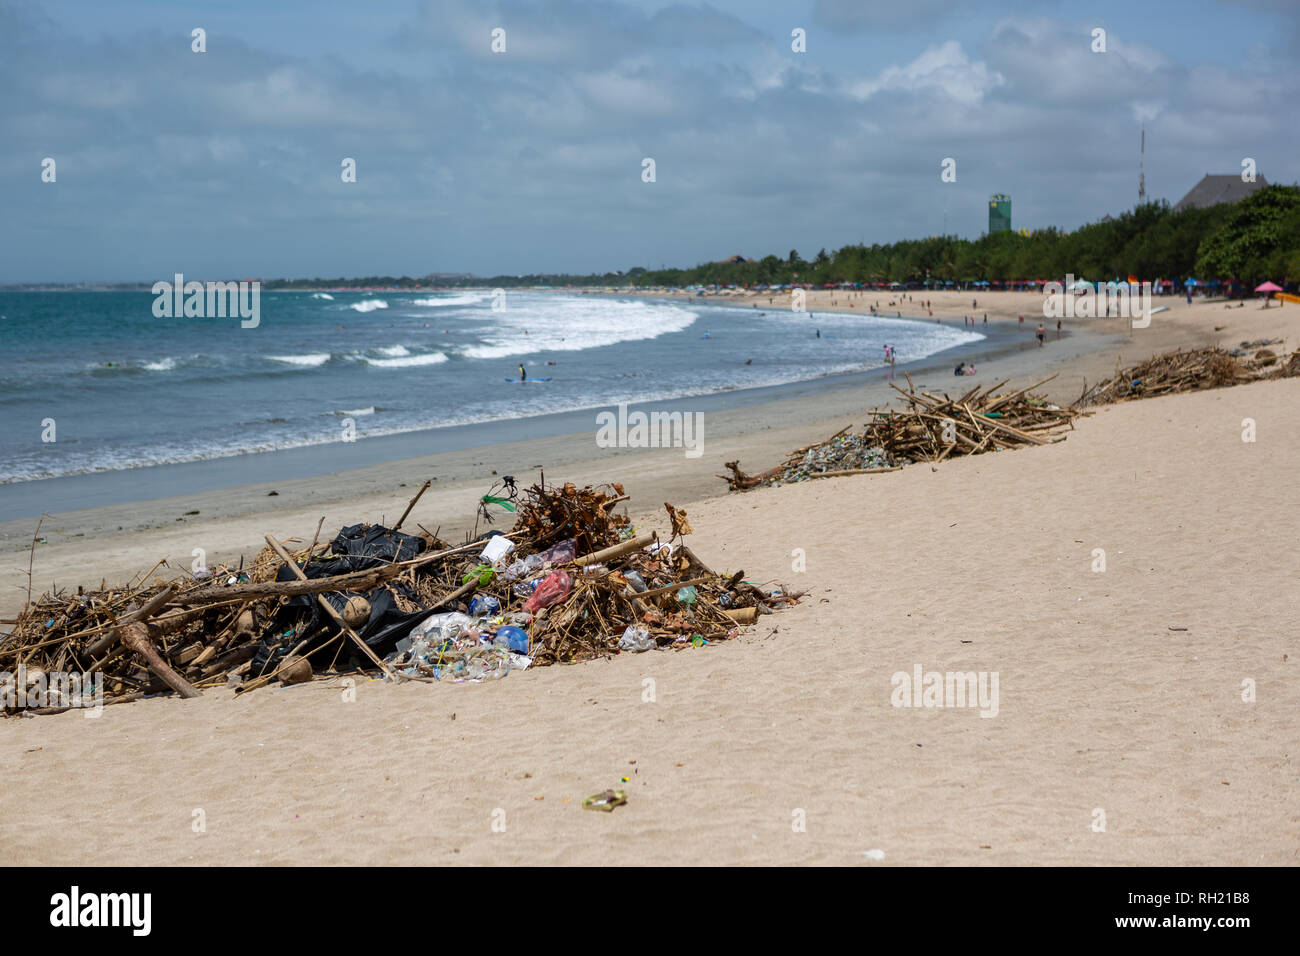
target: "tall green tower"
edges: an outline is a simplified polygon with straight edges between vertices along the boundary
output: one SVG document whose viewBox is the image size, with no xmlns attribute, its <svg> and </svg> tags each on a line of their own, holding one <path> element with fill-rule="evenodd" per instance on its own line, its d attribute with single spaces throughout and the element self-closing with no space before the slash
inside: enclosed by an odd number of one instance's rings
<svg viewBox="0 0 1300 956">
<path fill-rule="evenodd" d="M 996 194 L 990 197 L 988 219 L 988 233 L 992 234 L 998 232 L 1011 230 L 1011 198 L 1003 194 Z"/>
</svg>

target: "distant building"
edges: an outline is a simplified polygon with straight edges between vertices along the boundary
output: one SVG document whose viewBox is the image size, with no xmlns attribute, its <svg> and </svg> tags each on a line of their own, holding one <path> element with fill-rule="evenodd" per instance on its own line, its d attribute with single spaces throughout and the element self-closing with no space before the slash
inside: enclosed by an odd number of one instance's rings
<svg viewBox="0 0 1300 956">
<path fill-rule="evenodd" d="M 1174 206 L 1172 211 L 1177 212 L 1191 208 L 1207 208 L 1218 204 L 1238 202 L 1268 184 L 1263 176 L 1257 176 L 1254 182 L 1243 181 L 1240 174 L 1206 174 L 1201 181 Z"/>
<path fill-rule="evenodd" d="M 988 232 L 991 236 L 994 232 L 1011 231 L 1011 198 L 1003 194 L 996 194 L 990 197 L 988 219 Z"/>
</svg>

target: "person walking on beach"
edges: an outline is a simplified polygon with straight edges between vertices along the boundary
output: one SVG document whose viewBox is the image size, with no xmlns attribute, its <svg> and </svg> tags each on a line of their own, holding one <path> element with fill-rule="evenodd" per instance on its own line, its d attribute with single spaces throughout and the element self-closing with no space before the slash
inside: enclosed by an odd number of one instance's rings
<svg viewBox="0 0 1300 956">
<path fill-rule="evenodd" d="M 526 370 L 524 365 L 521 362 L 518 366 L 519 370 L 520 378 L 521 383 L 526 381 Z"/>
<path fill-rule="evenodd" d="M 1040 322 L 1037 328 L 1036 335 L 1039 347 L 1043 347 L 1045 340 L 1045 330 L 1043 325 Z"/>
</svg>

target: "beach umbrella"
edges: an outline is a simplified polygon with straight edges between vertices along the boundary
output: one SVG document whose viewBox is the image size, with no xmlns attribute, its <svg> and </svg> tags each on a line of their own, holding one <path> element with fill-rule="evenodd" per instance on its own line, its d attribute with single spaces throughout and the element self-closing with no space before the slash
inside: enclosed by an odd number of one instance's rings
<svg viewBox="0 0 1300 956">
<path fill-rule="evenodd" d="M 1270 281 L 1266 281 L 1255 288 L 1255 292 L 1277 292 L 1282 291 L 1282 288 L 1276 284 Z"/>
<path fill-rule="evenodd" d="M 1184 281 L 1184 285 L 1189 286 L 1196 286 L 1201 284 L 1196 278 L 1190 278 Z"/>
</svg>

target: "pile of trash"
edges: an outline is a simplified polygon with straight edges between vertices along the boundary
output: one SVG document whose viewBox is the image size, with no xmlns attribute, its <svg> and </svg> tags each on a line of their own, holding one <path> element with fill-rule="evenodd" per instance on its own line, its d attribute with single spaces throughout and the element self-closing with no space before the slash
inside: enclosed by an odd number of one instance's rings
<svg viewBox="0 0 1300 956">
<path fill-rule="evenodd" d="M 730 474 L 719 474 L 732 491 L 801 482 L 810 479 L 890 472 L 913 462 L 939 462 L 946 458 L 1062 441 L 1076 418 L 1088 414 L 1091 406 L 1183 392 L 1230 386 L 1259 380 L 1300 377 L 1300 349 L 1283 358 L 1265 346 L 1280 344 L 1280 340 L 1256 340 L 1230 352 L 1218 347 L 1166 353 L 1117 372 L 1114 376 L 1084 391 L 1072 406 L 1059 406 L 1032 392 L 1056 377 L 1052 376 L 1015 392 L 999 394 L 1007 379 L 986 388 L 977 387 L 956 398 L 916 391 L 909 375 L 907 391 L 891 383 L 908 404 L 906 410 L 874 411 L 861 433 L 851 433 L 851 425 L 820 442 L 790 452 L 782 464 L 753 475 L 741 471 L 738 460 L 724 463 Z"/>
<path fill-rule="evenodd" d="M 1120 402 L 1171 394 L 1232 386 L 1262 379 L 1300 376 L 1300 350 L 1280 364 L 1278 354 L 1263 346 L 1279 344 L 1271 339 L 1253 342 L 1243 342 L 1240 347 L 1231 351 L 1215 347 L 1165 353 L 1131 367 L 1116 371 L 1115 375 L 1083 392 L 1075 406 L 1081 407 Z"/>
<path fill-rule="evenodd" d="M 498 508 L 517 517 L 509 532 L 490 530 L 454 547 L 424 529 L 418 536 L 385 526 L 358 524 L 342 528 L 330 542 L 290 552 L 274 537 L 248 568 L 224 566 L 163 580 L 149 578 L 160 565 L 122 586 L 48 594 L 29 601 L 0 645 L 0 689 L 0 710 L 50 713 L 84 705 L 53 677 L 69 673 L 98 677 L 105 702 L 114 703 L 174 692 L 190 698 L 214 686 L 233 685 L 240 694 L 275 681 L 296 684 L 323 675 L 378 671 L 394 679 L 476 681 L 501 677 L 515 670 L 668 647 L 688 647 L 731 638 L 761 615 L 796 603 L 801 595 L 744 580 L 744 571 L 724 576 L 704 565 L 682 539 L 692 531 L 685 512 L 665 503 L 671 533 L 662 542 L 654 531 L 637 531 L 615 507 L 628 499 L 622 487 L 533 486 L 520 494 L 509 477 L 502 492 L 483 496 L 479 516 L 491 520 Z"/>
<path fill-rule="evenodd" d="M 907 391 L 893 384 L 908 405 L 905 410 L 875 411 L 860 433 L 852 434 L 849 426 L 824 441 L 790 452 L 783 464 L 751 476 L 740 470 L 738 460 L 725 463 L 731 474 L 717 476 L 728 482 L 731 491 L 785 484 L 819 478 L 889 472 L 915 462 L 939 462 L 946 458 L 1063 440 L 1062 430 L 1072 428 L 1079 411 L 1054 404 L 1031 392 L 1056 376 L 1015 392 L 998 393 L 1008 379 L 987 387 L 978 386 L 955 398 L 916 391 L 909 376 Z"/>
</svg>

